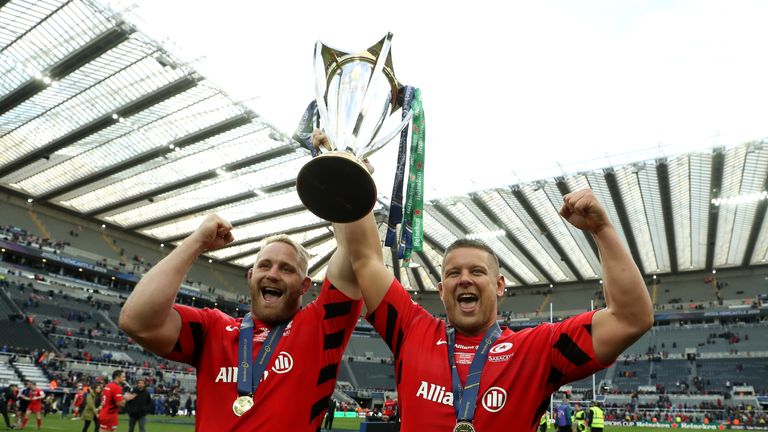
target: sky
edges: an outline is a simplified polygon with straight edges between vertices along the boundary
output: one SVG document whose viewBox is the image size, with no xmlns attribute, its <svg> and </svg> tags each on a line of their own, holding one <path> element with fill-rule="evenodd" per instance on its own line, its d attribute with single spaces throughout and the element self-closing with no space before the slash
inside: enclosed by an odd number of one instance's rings
<svg viewBox="0 0 768 432">
<path fill-rule="evenodd" d="M 514 1 L 372 2 L 337 0 L 251 2 L 230 0 L 211 2 L 168 0 L 110 0 L 114 8 L 126 12 L 139 29 L 168 45 L 171 51 L 286 134 L 292 134 L 306 105 L 314 98 L 313 51 L 316 40 L 346 51 L 360 51 L 381 39 L 388 32 L 394 33 L 392 51 L 394 70 L 400 82 L 422 88 L 426 127 L 425 199 L 435 199 L 625 163 L 738 144 L 768 136 L 768 55 L 768 2 L 734 1 Z M 396 155 L 396 139 L 372 158 L 380 191 L 388 196 Z"/>
</svg>

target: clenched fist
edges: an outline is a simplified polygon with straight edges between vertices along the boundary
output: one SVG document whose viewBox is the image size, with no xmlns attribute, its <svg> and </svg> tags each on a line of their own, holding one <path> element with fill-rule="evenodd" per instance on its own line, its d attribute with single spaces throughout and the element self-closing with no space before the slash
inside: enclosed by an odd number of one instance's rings
<svg viewBox="0 0 768 432">
<path fill-rule="evenodd" d="M 189 238 L 194 241 L 198 242 L 203 251 L 209 251 L 219 249 L 232 242 L 234 238 L 231 232 L 233 228 L 232 224 L 215 214 L 211 214 L 206 217 L 196 231 L 191 234 Z"/>
<path fill-rule="evenodd" d="M 612 226 L 606 211 L 594 195 L 591 189 L 584 189 L 570 193 L 564 196 L 564 202 L 559 214 L 577 228 L 597 234 L 605 228 Z"/>
</svg>

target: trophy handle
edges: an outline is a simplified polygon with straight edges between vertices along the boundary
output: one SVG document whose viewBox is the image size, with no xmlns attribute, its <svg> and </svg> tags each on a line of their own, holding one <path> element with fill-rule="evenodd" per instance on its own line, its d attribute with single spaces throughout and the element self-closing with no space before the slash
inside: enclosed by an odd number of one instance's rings
<svg viewBox="0 0 768 432">
<path fill-rule="evenodd" d="M 411 109 L 406 115 L 406 116 L 398 126 L 368 147 L 364 148 L 361 154 L 356 155 L 362 160 L 365 159 L 389 142 L 409 124 L 413 116 L 413 112 Z"/>
<path fill-rule="evenodd" d="M 319 114 L 327 136 L 331 144 L 332 149 L 338 149 L 335 133 L 337 132 L 331 126 L 329 112 L 325 100 L 325 96 L 326 78 L 324 72 L 325 69 L 322 56 L 322 43 L 318 41 L 316 45 L 314 57 L 315 65 L 315 85 L 317 106 Z"/>
</svg>

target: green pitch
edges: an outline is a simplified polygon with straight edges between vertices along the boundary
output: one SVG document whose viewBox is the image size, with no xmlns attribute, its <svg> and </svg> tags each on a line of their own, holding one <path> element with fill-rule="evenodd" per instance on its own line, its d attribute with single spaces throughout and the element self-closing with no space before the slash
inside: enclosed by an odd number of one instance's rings
<svg viewBox="0 0 768 432">
<path fill-rule="evenodd" d="M 150 416 L 148 420 L 147 427 L 148 432 L 190 432 L 194 431 L 194 421 L 192 417 L 184 417 L 180 416 L 174 418 L 162 416 Z M 41 431 L 58 432 L 81 432 L 84 423 L 80 420 L 62 419 L 57 415 L 52 414 L 43 419 Z M 359 430 L 359 419 L 338 418 L 334 420 L 334 430 Z M 641 428 L 607 427 L 604 431 L 617 432 L 645 432 L 660 431 L 664 430 L 669 431 L 669 429 Z M 126 416 L 120 416 L 120 423 L 118 428 L 118 432 L 127 432 L 128 428 L 128 421 Z M 33 416 L 27 426 L 26 431 L 35 431 L 37 427 Z M 2 424 L 2 418 L 0 418 L 0 430 L 4 430 L 4 424 Z M 93 424 L 88 430 L 93 432 Z M 551 427 L 549 431 L 555 431 Z M 137 427 L 134 431 L 138 431 Z"/>
</svg>

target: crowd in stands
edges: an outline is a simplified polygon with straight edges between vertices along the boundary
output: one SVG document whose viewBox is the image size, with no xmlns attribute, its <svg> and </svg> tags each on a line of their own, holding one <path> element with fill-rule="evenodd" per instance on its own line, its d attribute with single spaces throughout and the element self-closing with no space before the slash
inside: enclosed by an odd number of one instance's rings
<svg viewBox="0 0 768 432">
<path fill-rule="evenodd" d="M 670 402 L 669 398 L 662 395 L 656 403 L 639 403 L 634 396 L 631 403 L 625 404 L 606 403 L 604 407 L 606 420 L 657 422 L 672 422 L 719 423 L 750 425 L 760 425 L 765 426 L 768 421 L 768 413 L 757 406 L 741 403 L 733 405 L 726 405 L 719 399 L 715 402 L 703 401 L 696 404 L 674 404 Z"/>
</svg>

